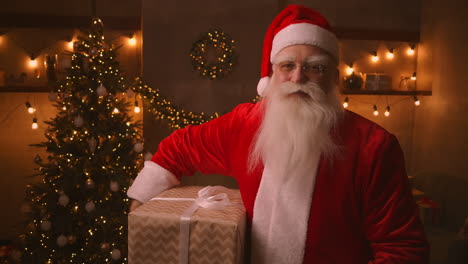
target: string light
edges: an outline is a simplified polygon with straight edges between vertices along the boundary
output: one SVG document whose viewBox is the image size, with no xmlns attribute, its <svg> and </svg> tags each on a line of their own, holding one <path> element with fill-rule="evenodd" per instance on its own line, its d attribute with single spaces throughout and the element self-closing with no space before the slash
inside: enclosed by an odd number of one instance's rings
<svg viewBox="0 0 468 264">
<path fill-rule="evenodd" d="M 136 44 L 136 39 L 134 35 L 135 34 L 133 34 L 129 37 L 128 42 L 131 46 L 135 46 Z"/>
<path fill-rule="evenodd" d="M 118 108 L 114 108 L 113 111 L 113 113 L 117 113 L 115 114 L 119 113 L 119 109 Z"/>
<path fill-rule="evenodd" d="M 134 109 L 135 114 L 136 113 L 140 113 L 140 111 L 141 111 L 139 106 L 138 105 L 138 101 L 135 101 L 134 106 L 135 106 Z"/>
<path fill-rule="evenodd" d="M 32 107 L 32 105 L 28 102 L 25 103 L 25 104 L 27 108 L 29 114 L 33 114 L 36 110 L 36 109 Z"/>
<path fill-rule="evenodd" d="M 415 96 L 413 97 L 415 106 L 419 106 L 420 104 L 420 102 L 417 96 Z"/>
<path fill-rule="evenodd" d="M 387 59 L 393 59 L 394 57 L 394 50 L 392 47 L 387 53 Z"/>
<path fill-rule="evenodd" d="M 386 117 L 390 116 L 390 106 L 388 106 L 387 105 L 386 110 L 384 114 Z"/>
<path fill-rule="evenodd" d="M 70 40 L 67 45 L 68 45 L 69 48 L 72 49 L 74 48 L 74 44 L 73 40 Z"/>
<path fill-rule="evenodd" d="M 33 68 L 36 68 L 38 64 L 36 59 L 33 54 L 32 56 L 31 54 L 29 62 L 29 66 Z"/>
<path fill-rule="evenodd" d="M 413 44 L 412 46 L 411 44 L 407 51 L 407 54 L 411 56 L 415 54 L 415 45 Z"/>
<path fill-rule="evenodd" d="M 416 73 L 415 71 L 411 77 L 411 80 L 416 80 Z"/>
<path fill-rule="evenodd" d="M 374 51 L 372 54 L 372 58 L 371 58 L 373 62 L 377 62 L 379 59 L 378 54 L 377 56 L 377 51 Z"/>
<path fill-rule="evenodd" d="M 347 75 L 351 75 L 354 71 L 353 64 L 352 62 L 346 70 Z"/>
<path fill-rule="evenodd" d="M 36 130 L 38 128 L 37 119 L 38 118 L 33 118 L 33 121 L 32 126 L 31 126 L 33 130 Z"/>
<path fill-rule="evenodd" d="M 374 116 L 378 116 L 379 114 L 376 104 L 375 106 L 374 104 L 373 109 L 374 109 L 373 114 Z"/>
<path fill-rule="evenodd" d="M 346 108 L 349 106 L 349 99 L 350 98 L 346 97 L 343 103 L 343 107 Z"/>
</svg>

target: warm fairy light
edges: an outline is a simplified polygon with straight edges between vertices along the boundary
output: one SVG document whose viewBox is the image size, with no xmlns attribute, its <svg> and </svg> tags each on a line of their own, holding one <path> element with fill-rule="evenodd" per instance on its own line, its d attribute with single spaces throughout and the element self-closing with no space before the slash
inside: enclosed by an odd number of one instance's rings
<svg viewBox="0 0 468 264">
<path fill-rule="evenodd" d="M 119 113 L 119 109 L 118 108 L 114 108 L 113 111 L 113 113 Z"/>
<path fill-rule="evenodd" d="M 393 59 L 394 57 L 394 49 L 390 49 L 387 53 L 387 59 Z"/>
<path fill-rule="evenodd" d="M 420 102 L 418 98 L 416 97 L 418 96 L 414 96 L 414 103 L 417 107 L 418 106 L 420 105 Z"/>
<path fill-rule="evenodd" d="M 407 53 L 407 54 L 411 56 L 415 54 L 415 45 L 412 45 L 408 48 Z"/>
<path fill-rule="evenodd" d="M 375 62 L 379 61 L 379 56 L 378 58 L 377 52 L 375 52 L 372 54 L 372 58 L 371 58 L 373 62 Z"/>
<path fill-rule="evenodd" d="M 133 35 L 128 39 L 128 42 L 131 46 L 135 46 L 136 44 L 136 39 L 134 35 Z"/>
<path fill-rule="evenodd" d="M 378 116 L 379 114 L 376 104 L 375 106 L 374 104 L 373 109 L 374 109 L 373 114 L 374 116 Z"/>
<path fill-rule="evenodd" d="M 411 77 L 411 80 L 416 80 L 416 73 L 415 71 Z"/>
<path fill-rule="evenodd" d="M 74 47 L 74 42 L 73 41 L 69 41 L 68 43 L 68 47 L 71 49 L 75 48 Z"/>
<path fill-rule="evenodd" d="M 138 104 L 138 101 L 135 101 L 134 106 L 135 106 L 134 109 L 135 114 L 136 113 L 140 113 L 141 110 Z"/>
<path fill-rule="evenodd" d="M 33 128 L 31 129 L 35 129 L 34 130 L 38 128 L 37 119 L 38 118 L 33 118 L 33 122 L 31 127 Z"/>
<path fill-rule="evenodd" d="M 29 64 L 30 67 L 32 68 L 36 68 L 38 64 L 37 60 L 33 57 L 30 57 Z"/>
<path fill-rule="evenodd" d="M 387 106 L 386 110 L 384 114 L 387 118 L 390 114 L 390 106 Z"/>
<path fill-rule="evenodd" d="M 350 105 L 349 104 L 348 101 L 349 103 L 349 99 L 350 98 L 346 97 L 343 103 L 343 107 L 346 108 Z"/>
<path fill-rule="evenodd" d="M 28 102 L 25 103 L 29 114 L 33 114 L 36 110 L 36 109 L 32 107 L 32 105 Z"/>
<path fill-rule="evenodd" d="M 354 71 L 353 64 L 350 64 L 348 68 L 346 70 L 347 75 L 351 75 Z"/>
</svg>

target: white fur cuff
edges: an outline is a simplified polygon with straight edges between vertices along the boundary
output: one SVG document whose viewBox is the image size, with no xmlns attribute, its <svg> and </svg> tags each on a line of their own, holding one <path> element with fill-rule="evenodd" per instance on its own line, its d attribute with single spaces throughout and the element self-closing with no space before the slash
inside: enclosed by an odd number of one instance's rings
<svg viewBox="0 0 468 264">
<path fill-rule="evenodd" d="M 174 174 L 152 161 L 144 161 L 144 168 L 140 172 L 127 192 L 128 197 L 139 201 L 143 203 L 146 202 L 160 193 L 173 187 L 180 184 L 180 182 Z"/>
</svg>

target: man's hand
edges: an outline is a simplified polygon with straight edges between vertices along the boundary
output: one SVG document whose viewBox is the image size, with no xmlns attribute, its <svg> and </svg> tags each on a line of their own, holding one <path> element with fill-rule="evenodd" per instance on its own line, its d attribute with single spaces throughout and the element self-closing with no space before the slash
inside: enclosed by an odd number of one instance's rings
<svg viewBox="0 0 468 264">
<path fill-rule="evenodd" d="M 139 202 L 141 201 L 136 200 L 132 200 L 131 204 L 130 205 L 130 212 L 134 210 L 143 204 L 144 203 Z"/>
</svg>

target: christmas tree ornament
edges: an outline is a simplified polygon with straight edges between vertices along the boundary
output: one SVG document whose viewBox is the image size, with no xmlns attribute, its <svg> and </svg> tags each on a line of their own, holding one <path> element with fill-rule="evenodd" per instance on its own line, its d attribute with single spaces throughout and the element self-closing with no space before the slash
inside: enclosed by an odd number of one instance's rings
<svg viewBox="0 0 468 264">
<path fill-rule="evenodd" d="M 131 89 L 127 89 L 126 92 L 126 96 L 129 98 L 133 98 L 135 94 L 135 92 Z"/>
<path fill-rule="evenodd" d="M 74 244 L 76 241 L 76 236 L 72 235 L 69 235 L 67 239 L 68 239 L 68 243 L 70 244 Z"/>
<path fill-rule="evenodd" d="M 55 102 L 57 100 L 58 96 L 55 92 L 50 92 L 48 95 L 48 100 L 52 102 Z"/>
<path fill-rule="evenodd" d="M 110 184 L 110 190 L 113 192 L 117 192 L 119 189 L 119 183 L 115 181 L 111 181 Z"/>
<path fill-rule="evenodd" d="M 119 249 L 113 249 L 111 253 L 111 256 L 113 260 L 117 260 L 120 259 L 121 255 L 121 253 Z"/>
<path fill-rule="evenodd" d="M 82 127 L 84 123 L 84 121 L 82 117 L 80 116 L 82 115 L 79 115 L 75 117 L 74 121 L 74 125 L 79 128 L 80 127 Z"/>
<path fill-rule="evenodd" d="M 134 145 L 133 150 L 138 153 L 142 152 L 144 149 L 144 147 L 142 143 L 139 142 Z"/>
<path fill-rule="evenodd" d="M 63 206 L 64 206 L 68 205 L 69 201 L 69 197 L 67 195 L 63 194 L 61 194 L 58 200 L 59 204 Z"/>
<path fill-rule="evenodd" d="M 46 220 L 44 221 L 42 221 L 41 225 L 41 229 L 44 231 L 48 231 L 50 230 L 52 225 L 50 221 Z"/>
<path fill-rule="evenodd" d="M 67 237 L 62 234 L 62 235 L 59 236 L 56 241 L 58 246 L 60 247 L 64 247 L 67 243 Z"/>
<path fill-rule="evenodd" d="M 106 242 L 104 242 L 100 244 L 101 251 L 105 252 L 109 251 L 110 247 L 110 244 Z"/>
<path fill-rule="evenodd" d="M 92 47 L 89 51 L 89 54 L 93 56 L 97 54 L 98 53 L 98 49 L 96 47 Z"/>
<path fill-rule="evenodd" d="M 97 144 L 97 142 L 95 138 L 91 138 L 88 140 L 89 148 L 91 153 L 95 153 L 96 148 Z"/>
<path fill-rule="evenodd" d="M 34 159 L 34 160 L 36 163 L 40 163 L 42 161 L 41 157 L 37 154 Z"/>
<path fill-rule="evenodd" d="M 86 202 L 85 209 L 88 213 L 92 212 L 95 208 L 95 205 L 93 201 L 89 201 L 87 204 Z"/>
<path fill-rule="evenodd" d="M 106 87 L 103 86 L 105 85 L 99 84 L 101 85 L 97 88 L 96 92 L 97 90 L 97 94 L 98 96 L 102 96 L 106 95 L 107 91 Z"/>
<path fill-rule="evenodd" d="M 146 152 L 144 156 L 144 160 L 146 161 L 150 161 L 152 159 L 153 155 L 151 152 Z"/>
<path fill-rule="evenodd" d="M 91 179 L 87 179 L 85 184 L 87 189 L 91 189 L 95 187 L 95 184 L 93 180 Z"/>
</svg>

